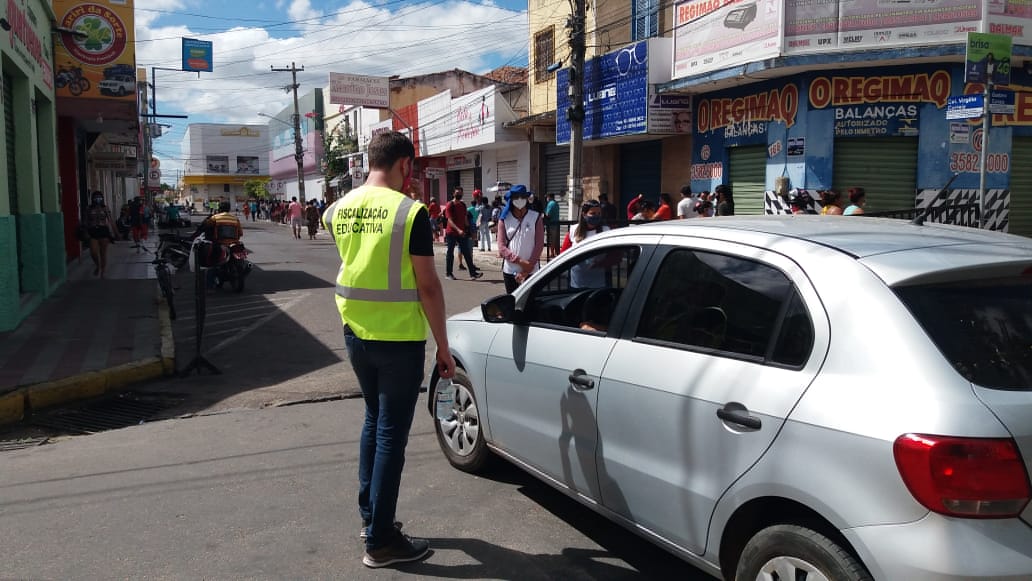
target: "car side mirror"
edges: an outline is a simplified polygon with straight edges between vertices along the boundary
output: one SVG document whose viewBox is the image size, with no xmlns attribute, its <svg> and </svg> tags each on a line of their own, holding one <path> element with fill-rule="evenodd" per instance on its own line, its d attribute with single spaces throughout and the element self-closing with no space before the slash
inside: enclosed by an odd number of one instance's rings
<svg viewBox="0 0 1032 581">
<path fill-rule="evenodd" d="M 504 294 L 488 299 L 481 304 L 481 310 L 485 321 L 491 323 L 503 323 L 514 322 L 518 317 L 518 312 L 515 305 L 515 298 L 509 294 Z"/>
</svg>

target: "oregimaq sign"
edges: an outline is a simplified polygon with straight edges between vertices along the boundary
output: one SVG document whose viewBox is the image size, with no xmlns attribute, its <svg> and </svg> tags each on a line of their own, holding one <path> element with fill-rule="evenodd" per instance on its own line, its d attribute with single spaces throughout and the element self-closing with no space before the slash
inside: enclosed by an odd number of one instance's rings
<svg viewBox="0 0 1032 581">
<path fill-rule="evenodd" d="M 329 73 L 329 81 L 330 103 L 377 108 L 389 108 L 390 101 L 389 78 L 337 73 Z"/>
</svg>

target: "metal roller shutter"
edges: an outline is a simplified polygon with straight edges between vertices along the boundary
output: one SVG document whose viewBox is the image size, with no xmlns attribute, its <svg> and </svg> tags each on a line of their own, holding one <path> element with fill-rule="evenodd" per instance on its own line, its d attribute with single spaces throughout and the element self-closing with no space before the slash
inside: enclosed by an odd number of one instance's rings
<svg viewBox="0 0 1032 581">
<path fill-rule="evenodd" d="M 735 215 L 764 215 L 764 197 L 766 174 L 767 150 L 766 146 L 752 146 L 729 148 L 730 180 L 735 206 Z"/>
<path fill-rule="evenodd" d="M 1010 167 L 1010 200 L 1008 220 L 1008 232 L 1024 236 L 1032 236 L 1032 137 L 1015 137 L 1013 140 Z"/>
<path fill-rule="evenodd" d="M 867 194 L 866 211 L 873 212 L 895 210 L 914 209 L 916 200 L 916 178 L 918 154 L 918 138 L 895 137 L 891 138 L 837 139 L 834 144 L 833 173 L 833 188 L 842 193 L 848 206 L 847 190 L 852 187 L 863 187 Z"/>
<path fill-rule="evenodd" d="M 467 198 L 468 199 L 475 187 L 475 170 L 470 169 L 468 170 L 461 170 L 459 176 L 459 184 L 462 188 Z"/>
<path fill-rule="evenodd" d="M 639 194 L 644 194 L 647 199 L 658 204 L 661 191 L 662 143 L 659 139 L 653 141 L 629 143 L 620 145 L 620 199 L 614 202 L 618 208 L 625 208 L 631 199 Z"/>
<path fill-rule="evenodd" d="M 546 143 L 542 148 L 542 161 L 544 193 L 564 194 L 568 191 L 567 180 L 569 172 L 569 146 L 562 147 Z"/>
<path fill-rule="evenodd" d="M 513 184 L 517 183 L 518 179 L 518 161 L 514 160 L 509 161 L 497 161 L 496 173 L 498 181 Z"/>
</svg>

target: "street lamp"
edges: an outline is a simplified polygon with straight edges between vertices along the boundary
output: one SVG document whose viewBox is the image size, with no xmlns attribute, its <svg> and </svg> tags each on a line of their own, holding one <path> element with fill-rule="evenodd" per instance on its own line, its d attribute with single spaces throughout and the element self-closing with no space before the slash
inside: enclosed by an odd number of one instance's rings
<svg viewBox="0 0 1032 581">
<path fill-rule="evenodd" d="M 303 151 L 301 145 L 299 116 L 296 113 L 293 117 L 295 123 L 289 123 L 278 118 L 264 113 L 259 112 L 257 116 L 268 118 L 284 124 L 290 126 L 294 132 L 295 150 L 295 158 L 297 166 L 297 173 L 299 197 L 301 203 L 305 203 L 304 188 Z"/>
</svg>

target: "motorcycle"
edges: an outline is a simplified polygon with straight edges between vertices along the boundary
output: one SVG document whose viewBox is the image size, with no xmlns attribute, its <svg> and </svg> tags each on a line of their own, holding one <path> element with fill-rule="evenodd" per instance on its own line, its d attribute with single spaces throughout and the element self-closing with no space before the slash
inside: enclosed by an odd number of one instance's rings
<svg viewBox="0 0 1032 581">
<path fill-rule="evenodd" d="M 216 268 L 216 285 L 220 287 L 227 282 L 231 285 L 232 289 L 237 293 L 242 292 L 247 275 L 251 272 L 253 265 L 247 258 L 249 252 L 241 242 L 237 242 L 230 245 L 227 250 L 227 259 Z"/>
<path fill-rule="evenodd" d="M 243 292 L 246 277 L 254 267 L 247 257 L 249 252 L 241 242 L 236 242 L 230 245 L 216 244 L 209 241 L 201 234 L 193 242 L 201 246 L 197 253 L 201 258 L 201 267 L 210 269 L 211 275 L 210 281 L 213 286 L 222 287 L 228 282 L 236 293 Z"/>
<path fill-rule="evenodd" d="M 193 243 L 193 239 L 176 234 L 170 233 L 161 233 L 159 236 L 159 243 L 156 255 L 174 266 L 178 270 L 182 268 L 189 260 L 191 255 Z"/>
</svg>

